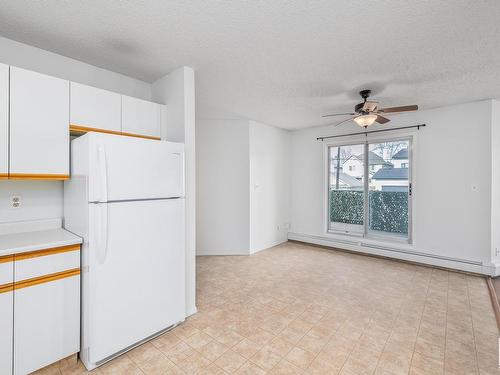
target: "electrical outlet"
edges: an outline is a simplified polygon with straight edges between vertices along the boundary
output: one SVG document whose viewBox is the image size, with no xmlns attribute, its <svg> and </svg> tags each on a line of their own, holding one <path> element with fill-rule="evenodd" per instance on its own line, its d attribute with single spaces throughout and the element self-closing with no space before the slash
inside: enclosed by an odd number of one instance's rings
<svg viewBox="0 0 500 375">
<path fill-rule="evenodd" d="M 21 195 L 13 194 L 15 195 L 11 195 L 10 200 L 10 202 L 11 208 L 16 209 L 21 208 L 22 202 L 22 200 Z"/>
<path fill-rule="evenodd" d="M 497 247 L 495 248 L 496 256 L 500 256 L 500 249 Z"/>
</svg>

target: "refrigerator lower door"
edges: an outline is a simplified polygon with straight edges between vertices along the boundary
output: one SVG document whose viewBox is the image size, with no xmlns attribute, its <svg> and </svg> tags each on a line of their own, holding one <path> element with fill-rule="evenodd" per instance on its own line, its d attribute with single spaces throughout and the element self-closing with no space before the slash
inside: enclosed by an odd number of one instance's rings
<svg viewBox="0 0 500 375">
<path fill-rule="evenodd" d="M 87 250 L 89 272 L 84 275 L 84 287 L 82 312 L 89 315 L 84 317 L 83 338 L 83 350 L 87 350 L 86 367 L 92 368 L 101 361 L 158 332 L 185 319 L 185 307 L 184 199 L 167 199 L 163 200 L 136 201 L 94 204 L 90 204 L 90 245 Z"/>
</svg>

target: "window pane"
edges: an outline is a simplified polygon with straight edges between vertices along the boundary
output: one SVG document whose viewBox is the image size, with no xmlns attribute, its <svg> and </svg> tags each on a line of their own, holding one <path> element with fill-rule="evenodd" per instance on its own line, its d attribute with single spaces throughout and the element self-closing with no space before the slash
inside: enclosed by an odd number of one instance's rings
<svg viewBox="0 0 500 375">
<path fill-rule="evenodd" d="M 369 185 L 369 231 L 373 233 L 386 234 L 406 238 L 408 237 L 409 200 L 409 177 L 410 169 L 409 147 L 410 145 L 408 140 L 400 141 L 382 142 L 369 145 L 369 160 L 370 170 Z"/>
<path fill-rule="evenodd" d="M 364 147 L 363 144 L 334 147 L 329 147 L 329 229 L 337 231 L 354 232 L 363 232 L 364 216 Z"/>
</svg>

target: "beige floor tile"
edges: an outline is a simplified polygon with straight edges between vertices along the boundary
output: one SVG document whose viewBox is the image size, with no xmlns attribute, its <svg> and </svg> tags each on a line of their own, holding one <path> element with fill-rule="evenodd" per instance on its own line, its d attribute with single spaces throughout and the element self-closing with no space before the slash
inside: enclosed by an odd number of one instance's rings
<svg viewBox="0 0 500 375">
<path fill-rule="evenodd" d="M 151 343 L 154 346 L 158 349 L 164 352 L 180 342 L 182 340 L 179 338 L 171 332 L 168 332 L 152 340 Z"/>
<path fill-rule="evenodd" d="M 285 360 L 281 360 L 269 373 L 269 374 L 274 375 L 298 375 L 303 373 L 303 370 L 302 370 L 291 363 Z"/>
<path fill-rule="evenodd" d="M 178 365 L 178 363 L 184 360 L 195 353 L 197 352 L 188 345 L 182 341 L 177 344 L 171 348 L 164 352 L 164 355 L 171 361 L 175 364 Z"/>
<path fill-rule="evenodd" d="M 285 357 L 290 351 L 294 346 L 294 345 L 287 341 L 279 337 L 276 337 L 268 343 L 265 347 L 278 355 L 282 357 Z"/>
<path fill-rule="evenodd" d="M 246 362 L 245 358 L 232 350 L 228 350 L 218 358 L 215 362 L 215 364 L 225 371 L 231 374 L 235 372 Z"/>
<path fill-rule="evenodd" d="M 180 361 L 177 365 L 178 367 L 188 374 L 197 374 L 207 367 L 212 363 L 200 354 L 195 352 L 194 354 Z"/>
<path fill-rule="evenodd" d="M 219 367 L 213 363 L 199 371 L 197 375 L 223 375 L 228 374 L 225 372 Z"/>
<path fill-rule="evenodd" d="M 197 349 L 204 357 L 211 361 L 214 361 L 227 351 L 229 348 L 215 340 L 212 341 Z"/>
<path fill-rule="evenodd" d="M 207 334 L 203 332 L 198 332 L 193 335 L 192 335 L 185 339 L 183 341 L 193 348 L 198 349 L 204 346 L 213 340 L 213 338 Z"/>
<path fill-rule="evenodd" d="M 249 359 L 262 348 L 262 345 L 254 342 L 246 338 L 245 338 L 233 347 L 232 350 L 233 350 L 247 359 Z"/>
<path fill-rule="evenodd" d="M 257 365 L 261 368 L 267 371 L 271 370 L 281 359 L 281 356 L 277 355 L 277 354 L 266 347 L 261 349 L 250 358 L 251 362 Z"/>
<path fill-rule="evenodd" d="M 267 373 L 264 370 L 255 364 L 249 361 L 248 361 L 240 367 L 235 373 L 237 375 L 264 375 Z"/>
<path fill-rule="evenodd" d="M 140 366 L 142 364 L 150 361 L 155 359 L 164 358 L 164 354 L 154 346 L 150 343 L 146 343 L 128 352 L 127 355 L 134 363 Z"/>
<path fill-rule="evenodd" d="M 442 360 L 438 360 L 430 357 L 425 356 L 419 353 L 414 353 L 411 363 L 411 372 L 418 374 L 436 375 L 440 375 L 444 373 L 444 363 Z"/>
<path fill-rule="evenodd" d="M 294 347 L 288 354 L 285 358 L 285 359 L 303 370 L 305 370 L 311 363 L 314 360 L 315 356 L 314 354 L 297 347 Z"/>
<path fill-rule="evenodd" d="M 134 362 L 126 355 L 123 355 L 101 366 L 99 369 L 104 375 L 131 375 L 142 374 L 142 373 Z"/>
<path fill-rule="evenodd" d="M 295 243 L 287 243 L 251 256 L 197 257 L 197 313 L 173 330 L 99 368 L 94 374 L 200 374 L 284 374 L 335 375 L 341 372 L 345 375 L 371 373 L 379 375 L 411 374 L 415 375 L 452 374 L 498 374 L 498 331 L 486 284 L 483 278 L 399 262 L 322 249 Z M 38 373 L 48 375 L 79 375 L 82 368 L 78 365 L 63 368 L 57 365 Z"/>
</svg>

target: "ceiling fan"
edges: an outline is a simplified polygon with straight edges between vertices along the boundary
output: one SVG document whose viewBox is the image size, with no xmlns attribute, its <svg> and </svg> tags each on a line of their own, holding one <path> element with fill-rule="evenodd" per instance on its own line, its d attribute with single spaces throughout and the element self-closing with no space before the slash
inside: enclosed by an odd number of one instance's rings
<svg viewBox="0 0 500 375">
<path fill-rule="evenodd" d="M 359 93 L 363 100 L 363 102 L 357 104 L 354 108 L 354 112 L 350 113 L 341 113 L 324 115 L 321 117 L 346 116 L 353 116 L 334 125 L 337 126 L 352 120 L 362 127 L 366 128 L 376 122 L 380 124 L 384 124 L 390 121 L 390 119 L 381 115 L 383 115 L 418 110 L 418 105 L 411 105 L 395 107 L 382 108 L 378 108 L 378 101 L 368 100 L 368 99 L 372 91 L 367 89 L 359 92 Z"/>
</svg>

